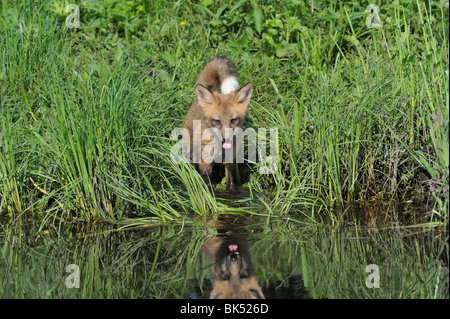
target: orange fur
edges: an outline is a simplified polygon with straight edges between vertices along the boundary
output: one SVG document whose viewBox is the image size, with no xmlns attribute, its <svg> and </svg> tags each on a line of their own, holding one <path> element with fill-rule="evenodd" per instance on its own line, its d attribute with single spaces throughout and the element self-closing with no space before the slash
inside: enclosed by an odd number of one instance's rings
<svg viewBox="0 0 450 319">
<path fill-rule="evenodd" d="M 208 260 L 211 264 L 211 269 L 214 276 L 213 288 L 210 294 L 210 299 L 263 299 L 265 298 L 256 276 L 248 249 L 248 245 L 245 239 L 232 236 L 218 236 L 210 238 L 204 244 L 202 248 Z M 229 244 L 233 244 L 237 246 L 238 254 L 234 258 L 228 248 Z"/>
<path fill-rule="evenodd" d="M 207 63 L 199 76 L 195 91 L 197 98 L 188 111 L 185 119 L 184 126 L 189 132 L 191 154 L 194 151 L 193 120 L 201 120 L 201 132 L 208 128 L 216 128 L 221 132 L 224 143 L 229 143 L 235 146 L 233 134 L 234 129 L 243 126 L 253 90 L 252 82 L 247 84 L 241 88 L 237 87 L 238 83 L 236 78 L 237 74 L 233 64 L 228 58 L 215 58 Z M 210 185 L 210 177 L 214 163 L 207 163 L 200 155 L 199 167 L 200 173 L 207 184 Z M 235 164 L 227 163 L 226 170 L 227 190 L 235 190 L 235 183 L 233 173 Z M 214 139 L 210 136 L 202 136 L 200 150 L 202 155 L 204 150 L 209 153 L 213 152 L 211 144 Z M 225 94 L 219 93 L 219 88 L 230 92 Z"/>
</svg>

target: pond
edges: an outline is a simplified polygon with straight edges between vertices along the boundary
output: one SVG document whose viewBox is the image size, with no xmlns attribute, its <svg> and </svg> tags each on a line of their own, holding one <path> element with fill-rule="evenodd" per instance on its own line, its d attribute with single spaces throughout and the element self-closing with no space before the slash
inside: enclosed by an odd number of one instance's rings
<svg viewBox="0 0 450 319">
<path fill-rule="evenodd" d="M 0 298 L 185 298 L 194 299 L 217 298 L 268 298 L 448 298 L 448 232 L 431 223 L 407 224 L 394 218 L 370 224 L 367 210 L 350 209 L 345 211 L 343 221 L 319 225 L 253 216 L 224 215 L 215 220 L 198 222 L 194 225 L 122 227 L 104 223 L 91 224 L 73 223 L 62 226 L 42 227 L 41 223 L 25 222 L 16 227 L 4 218 L 1 222 L 0 239 Z M 383 213 L 377 212 L 380 216 L 391 216 L 392 206 Z M 411 215 L 411 207 L 407 213 L 403 207 L 402 216 Z"/>
</svg>

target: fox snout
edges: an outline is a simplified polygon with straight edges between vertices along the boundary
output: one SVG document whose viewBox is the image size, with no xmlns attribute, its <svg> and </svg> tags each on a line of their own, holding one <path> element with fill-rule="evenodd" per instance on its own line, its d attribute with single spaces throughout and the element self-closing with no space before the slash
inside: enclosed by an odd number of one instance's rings
<svg viewBox="0 0 450 319">
<path fill-rule="evenodd" d="M 225 135 L 223 135 L 222 142 L 222 148 L 225 149 L 229 149 L 232 147 L 234 134 L 234 130 L 231 128 L 225 130 Z M 230 132 L 231 130 L 231 134 Z"/>
<path fill-rule="evenodd" d="M 236 244 L 230 244 L 228 247 L 228 261 L 234 262 L 238 262 L 239 265 L 242 264 L 242 258 L 238 249 L 238 245 Z"/>
</svg>

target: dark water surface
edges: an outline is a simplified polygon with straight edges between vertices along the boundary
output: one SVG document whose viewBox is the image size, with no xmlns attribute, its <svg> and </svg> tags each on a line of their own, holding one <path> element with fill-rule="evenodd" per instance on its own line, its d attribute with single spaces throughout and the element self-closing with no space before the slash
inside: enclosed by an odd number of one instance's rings
<svg viewBox="0 0 450 319">
<path fill-rule="evenodd" d="M 284 220 L 258 217 L 221 216 L 218 221 L 207 221 L 194 226 L 161 226 L 118 229 L 118 225 L 76 223 L 62 227 L 45 227 L 40 229 L 40 224 L 31 222 L 20 227 L 13 227 L 7 220 L 0 221 L 0 298 L 189 298 L 200 299 L 213 297 L 318 298 L 449 298 L 448 233 L 434 224 L 407 225 L 394 218 L 370 223 L 353 217 L 324 226 L 296 223 Z M 351 210 L 347 215 L 362 215 L 356 210 Z M 365 209 L 363 215 L 372 214 Z"/>
</svg>

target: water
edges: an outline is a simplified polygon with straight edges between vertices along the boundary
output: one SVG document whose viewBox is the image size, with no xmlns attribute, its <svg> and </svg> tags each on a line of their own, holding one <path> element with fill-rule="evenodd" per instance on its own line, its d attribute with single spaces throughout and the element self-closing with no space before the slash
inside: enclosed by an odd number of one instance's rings
<svg viewBox="0 0 450 319">
<path fill-rule="evenodd" d="M 218 221 L 205 221 L 196 226 L 137 227 L 119 230 L 117 225 L 75 223 L 61 227 L 56 226 L 40 228 L 40 224 L 31 222 L 17 228 L 5 221 L 1 221 L 0 240 L 0 298 L 185 298 L 200 299 L 214 297 L 316 298 L 448 298 L 448 233 L 441 228 L 423 225 L 404 226 L 397 220 L 384 222 L 380 227 L 351 218 L 333 226 L 314 226 L 273 219 L 268 223 L 263 217 L 221 216 Z"/>
</svg>

